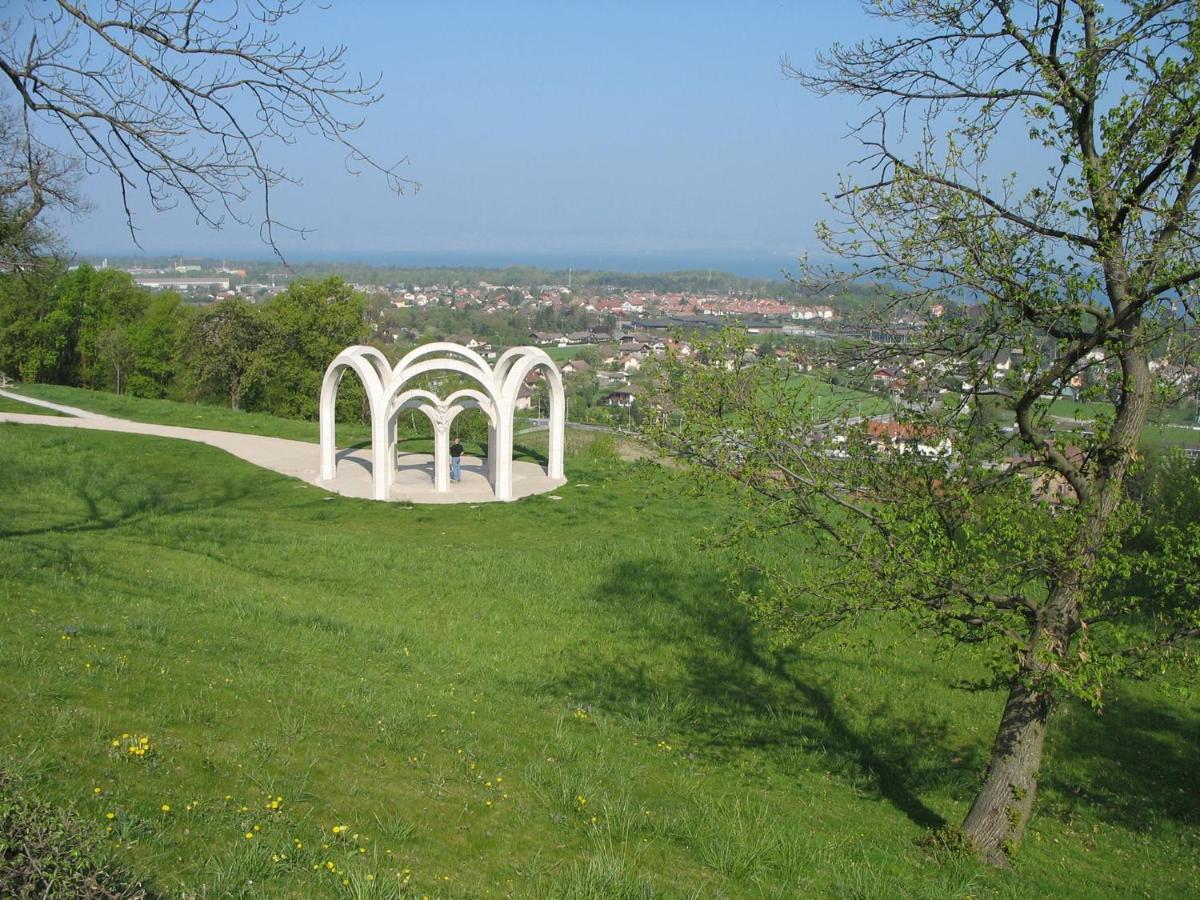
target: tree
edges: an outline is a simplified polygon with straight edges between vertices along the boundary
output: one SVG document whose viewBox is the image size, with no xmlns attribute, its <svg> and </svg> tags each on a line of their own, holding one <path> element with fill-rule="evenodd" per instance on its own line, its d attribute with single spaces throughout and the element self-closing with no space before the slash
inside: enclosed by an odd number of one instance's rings
<svg viewBox="0 0 1200 900">
<path fill-rule="evenodd" d="M 263 407 L 274 414 L 296 418 L 317 418 L 320 387 L 325 368 L 333 358 L 347 346 L 363 342 L 369 330 L 364 319 L 366 299 L 337 277 L 329 277 L 319 281 L 300 280 L 292 283 L 285 292 L 272 300 L 262 309 L 263 339 L 256 358 Z M 356 396 L 351 392 L 340 406 L 351 409 Z"/>
<path fill-rule="evenodd" d="M 181 373 L 183 342 L 190 329 L 196 311 L 184 304 L 178 294 L 171 292 L 153 294 L 143 316 L 129 327 L 128 335 L 136 366 L 127 379 L 128 392 L 136 396 L 156 398 L 166 397 L 174 391 Z"/>
<path fill-rule="evenodd" d="M 125 387 L 129 371 L 137 363 L 137 357 L 126 330 L 118 326 L 114 326 L 101 331 L 96 337 L 96 354 L 98 365 L 111 370 L 113 390 L 118 395 L 122 394 Z"/>
<path fill-rule="evenodd" d="M 901 308 L 925 321 L 904 343 L 860 343 L 849 361 L 870 368 L 880 360 L 952 375 L 962 395 L 920 413 L 900 409 L 890 424 L 852 424 L 854 410 L 789 385 L 777 367 L 746 365 L 738 342 L 725 339 L 703 349 L 700 363 L 669 359 L 661 374 L 660 414 L 651 431 L 662 447 L 741 485 L 750 516 L 744 534 L 784 533 L 800 554 L 751 599 L 760 614 L 787 635 L 865 615 L 892 615 L 951 641 L 979 644 L 1006 696 L 988 770 L 961 830 L 985 857 L 1000 864 L 1022 836 L 1034 803 L 1047 723 L 1062 700 L 1074 696 L 1100 708 L 1106 681 L 1193 660 L 1186 647 L 1200 635 L 1200 609 L 1187 591 L 1147 598 L 1121 587 L 1142 560 L 1121 553 L 1121 534 L 1145 525 L 1126 488 L 1154 391 L 1149 349 L 1164 331 L 1195 321 L 1200 270 L 1197 223 L 1200 156 L 1200 20 L 1194 0 L 1129 1 L 1108 14 L 1092 0 L 876 0 L 865 6 L 897 36 L 835 47 L 810 70 L 783 68 L 817 93 L 850 93 L 874 108 L 855 131 L 865 153 L 832 201 L 841 221 L 818 231 L 824 243 L 891 299 L 877 319 L 894 324 Z M 1072 382 L 1091 375 L 1114 400 L 1092 432 L 1055 430 L 1047 408 Z M 1039 166 L 997 175 L 988 150 L 1015 135 Z M 1015 433 L 985 423 L 978 414 L 981 399 L 1004 406 Z M 1194 545 L 1160 564 L 1200 566 Z"/>
<path fill-rule="evenodd" d="M 273 189 L 292 178 L 266 156 L 270 142 L 291 143 L 299 133 L 314 133 L 345 148 L 348 168 L 366 167 L 381 173 L 397 193 L 413 184 L 397 174 L 398 165 L 382 166 L 350 140 L 359 123 L 352 114 L 378 100 L 377 84 L 345 71 L 345 46 L 313 50 L 285 38 L 278 28 L 303 5 L 291 0 L 253 0 L 226 8 L 203 2 L 173 3 L 168 0 L 109 0 L 103 4 L 81 0 L 27 0 L 22 13 L 12 13 L 0 25 L 0 72 L 21 115 L 5 117 L 0 178 L 0 263 L 13 265 L 3 257 L 39 243 L 38 220 L 45 208 L 73 203 L 65 176 L 74 156 L 90 172 L 108 172 L 118 181 L 129 231 L 137 240 L 130 194 L 142 187 L 156 210 L 188 205 L 202 222 L 219 228 L 227 219 L 244 223 L 257 219 L 263 239 L 278 255 L 277 229 L 288 228 L 274 217 Z M 255 192 L 259 212 L 252 216 L 243 206 Z"/>
<path fill-rule="evenodd" d="M 222 396 L 228 400 L 231 409 L 237 410 L 243 406 L 248 388 L 253 386 L 252 374 L 257 369 L 259 349 L 265 333 L 261 312 L 238 298 L 228 298 L 211 306 L 194 321 L 187 343 L 189 373 L 194 379 L 201 395 Z"/>
</svg>

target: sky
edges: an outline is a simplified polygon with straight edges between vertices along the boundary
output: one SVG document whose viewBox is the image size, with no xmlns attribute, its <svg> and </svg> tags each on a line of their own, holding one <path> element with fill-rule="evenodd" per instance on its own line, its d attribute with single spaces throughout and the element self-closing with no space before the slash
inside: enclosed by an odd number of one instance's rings
<svg viewBox="0 0 1200 900">
<path fill-rule="evenodd" d="M 341 150 L 303 134 L 295 146 L 269 148 L 270 157 L 303 182 L 277 193 L 279 219 L 314 229 L 305 241 L 284 237 L 281 247 L 298 258 L 342 257 L 496 263 L 588 262 L 639 258 L 715 265 L 738 259 L 785 265 L 803 252 L 817 252 L 813 224 L 828 213 L 823 197 L 857 153 L 847 127 L 865 112 L 848 98 L 818 98 L 780 74 L 781 56 L 807 66 L 820 49 L 869 34 L 878 26 L 853 2 L 590 2 L 402 3 L 336 0 L 326 8 L 311 2 L 284 32 L 304 45 L 346 43 L 349 66 L 380 78 L 384 99 L 369 109 L 356 141 L 383 162 L 407 157 L 402 173 L 421 184 L 420 190 L 396 197 L 378 176 L 347 174 Z M 232 225 L 214 232 L 185 212 L 156 213 L 135 200 L 141 250 L 128 235 L 112 178 L 97 173 L 80 185 L 94 208 L 85 217 L 59 223 L 69 245 L 81 254 L 186 254 L 243 257 L 267 255 L 256 229 Z"/>
</svg>

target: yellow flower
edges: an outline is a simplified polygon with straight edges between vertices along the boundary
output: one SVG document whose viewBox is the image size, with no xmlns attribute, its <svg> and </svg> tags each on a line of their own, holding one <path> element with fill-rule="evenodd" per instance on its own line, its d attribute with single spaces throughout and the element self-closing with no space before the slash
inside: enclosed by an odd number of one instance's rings
<svg viewBox="0 0 1200 900">
<path fill-rule="evenodd" d="M 111 820 L 115 819 L 115 813 L 110 811 L 106 813 L 106 819 Z"/>
<path fill-rule="evenodd" d="M 169 804 L 164 803 L 161 807 L 161 811 L 165 813 L 170 812 L 171 808 Z"/>
<path fill-rule="evenodd" d="M 250 840 L 254 838 L 254 833 L 252 832 L 246 832 L 244 835 L 245 839 Z"/>
<path fill-rule="evenodd" d="M 120 745 L 120 740 L 118 739 L 113 739 L 111 742 L 111 746 L 115 747 L 119 747 Z"/>
</svg>

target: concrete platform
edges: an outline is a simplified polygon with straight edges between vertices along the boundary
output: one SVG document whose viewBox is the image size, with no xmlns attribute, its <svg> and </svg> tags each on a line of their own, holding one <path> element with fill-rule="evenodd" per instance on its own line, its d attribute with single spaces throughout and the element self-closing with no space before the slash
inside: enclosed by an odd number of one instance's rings
<svg viewBox="0 0 1200 900">
<path fill-rule="evenodd" d="M 350 497 L 369 499 L 373 496 L 370 448 L 338 450 L 336 479 L 326 482 L 320 478 L 320 449 L 318 444 L 238 433 L 151 424 L 103 416 L 38 400 L 36 405 L 57 410 L 71 417 L 0 412 L 0 422 L 159 436 L 202 443 L 215 447 L 261 467 L 297 478 L 328 491 Z M 434 491 L 432 454 L 403 453 L 398 456 L 398 470 L 388 500 L 392 502 L 427 503 L 471 503 L 496 502 L 486 475 L 486 462 L 475 457 L 463 456 L 462 482 L 451 484 L 447 492 Z M 551 491 L 566 483 L 566 479 L 550 479 L 543 468 L 531 462 L 513 461 L 513 499 Z M 26 403 L 32 398 L 0 390 L 0 395 Z"/>
</svg>

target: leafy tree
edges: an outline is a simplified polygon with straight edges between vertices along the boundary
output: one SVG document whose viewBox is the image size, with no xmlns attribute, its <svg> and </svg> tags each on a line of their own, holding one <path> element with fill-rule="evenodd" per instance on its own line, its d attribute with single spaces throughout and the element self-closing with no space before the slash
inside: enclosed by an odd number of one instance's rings
<svg viewBox="0 0 1200 900">
<path fill-rule="evenodd" d="M 100 336 L 105 335 L 105 350 L 111 351 L 119 347 L 126 356 L 132 351 L 123 333 L 143 315 L 150 302 L 149 292 L 136 284 L 128 273 L 117 270 L 97 270 L 84 264 L 65 275 L 59 282 L 58 291 L 71 296 L 79 314 L 77 350 L 79 358 L 78 385 L 88 388 L 103 388 L 112 386 L 111 360 L 104 360 Z M 120 332 L 122 337 L 113 337 Z"/>
<path fill-rule="evenodd" d="M 97 334 L 96 343 L 96 356 L 97 366 L 111 372 L 111 381 L 113 392 L 119 395 L 123 393 L 129 371 L 136 362 L 136 353 L 129 340 L 127 332 L 119 327 L 111 327 Z"/>
<path fill-rule="evenodd" d="M 742 485 L 750 519 L 743 534 L 784 533 L 795 548 L 794 569 L 780 572 L 751 599 L 760 613 L 788 636 L 863 615 L 895 615 L 917 630 L 980 647 L 1006 697 L 988 769 L 961 830 L 985 857 L 1001 864 L 1021 838 L 1034 804 L 1047 724 L 1066 697 L 1101 706 L 1104 686 L 1118 675 L 1170 671 L 1169 663 L 1195 661 L 1186 648 L 1200 633 L 1196 596 L 1164 603 L 1121 588 L 1141 559 L 1122 553 L 1121 539 L 1143 516 L 1126 491 L 1154 388 L 1149 349 L 1164 330 L 1176 328 L 1179 306 L 1194 321 L 1200 272 L 1197 235 L 1200 175 L 1200 20 L 1194 0 L 1124 3 L 1107 13 L 1093 0 L 874 0 L 866 9 L 887 22 L 889 37 L 835 47 L 810 71 L 784 68 L 817 92 L 857 95 L 873 110 L 859 128 L 865 177 L 846 176 L 834 201 L 842 225 L 821 227 L 820 237 L 901 310 L 922 314 L 927 326 L 906 343 L 858 346 L 857 362 L 891 359 L 953 373 L 965 395 L 919 415 L 908 412 L 889 425 L 853 425 L 853 412 L 791 387 L 778 367 L 747 365 L 738 343 L 725 339 L 700 354 L 706 362 L 668 361 L 655 436 L 663 447 Z M 1054 431 L 1046 404 L 1077 377 L 1090 374 L 1111 388 L 1115 406 L 1091 433 Z M 1046 174 L 995 172 L 988 150 L 1008 139 L 1021 141 Z M 976 414 L 983 397 L 1001 404 L 1016 434 L 988 425 Z M 1159 561 L 1173 570 L 1198 561 L 1182 550 Z"/>
<path fill-rule="evenodd" d="M 266 330 L 259 310 L 237 298 L 229 298 L 218 302 L 199 315 L 193 323 L 188 336 L 186 358 L 189 375 L 199 396 L 207 398 L 224 397 L 232 409 L 242 409 L 247 393 L 254 385 L 252 375 L 260 364 L 258 355 Z"/>
<path fill-rule="evenodd" d="M 0 372 L 26 380 L 53 380 L 68 368 L 68 358 L 75 345 L 69 333 L 73 326 L 74 316 L 54 302 L 47 303 L 46 296 L 56 299 L 53 288 L 57 274 L 40 271 L 25 275 L 11 275 L 0 278 Z"/>
<path fill-rule="evenodd" d="M 159 398 L 169 396 L 176 389 L 181 370 L 183 344 L 196 314 L 194 310 L 183 303 L 179 295 L 172 292 L 153 294 L 142 317 L 128 327 L 128 339 L 135 358 L 135 367 L 128 377 L 127 386 L 129 393 L 142 397 Z"/>
<path fill-rule="evenodd" d="M 256 357 L 256 374 L 261 385 L 259 401 L 264 409 L 278 415 L 296 418 L 315 418 L 318 412 L 320 384 L 326 367 L 346 346 L 363 342 L 368 331 L 364 316 L 366 300 L 336 276 L 318 281 L 297 280 L 262 309 L 263 343 Z"/>
</svg>

